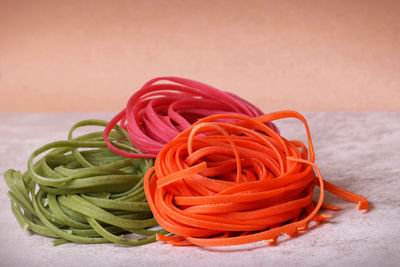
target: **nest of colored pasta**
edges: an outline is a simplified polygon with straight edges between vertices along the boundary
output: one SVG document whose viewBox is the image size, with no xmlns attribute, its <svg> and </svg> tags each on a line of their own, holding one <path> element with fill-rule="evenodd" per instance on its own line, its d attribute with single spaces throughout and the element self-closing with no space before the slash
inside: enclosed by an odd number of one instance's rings
<svg viewBox="0 0 400 267">
<path fill-rule="evenodd" d="M 315 157 L 309 129 L 305 119 L 295 111 L 281 111 L 252 118 L 240 115 L 215 115 L 200 120 L 163 147 L 156 159 L 155 166 L 146 173 L 144 184 L 147 199 L 157 221 L 162 227 L 174 235 L 158 235 L 158 239 L 176 245 L 220 246 L 243 244 L 263 240 L 274 242 L 278 236 L 285 234 L 296 236 L 299 231 L 307 230 L 310 220 L 321 222 L 330 215 L 320 215 L 319 211 L 324 204 L 324 189 L 351 201 L 358 203 L 360 209 L 367 209 L 368 203 L 365 198 L 339 188 L 323 180 L 321 173 L 315 164 Z M 288 141 L 265 124 L 281 118 L 295 118 L 303 122 L 308 136 L 308 149 L 301 141 Z M 319 194 L 317 202 L 313 200 L 313 188 L 319 186 Z M 338 207 L 325 205 L 334 209 Z"/>
<path fill-rule="evenodd" d="M 75 129 L 84 126 L 105 126 L 108 122 L 97 120 L 85 120 L 74 125 L 69 134 L 68 140 L 56 141 L 45 145 L 34 151 L 28 162 L 28 170 L 24 173 L 11 169 L 6 172 L 4 176 L 10 190 L 8 194 L 11 200 L 12 211 L 23 229 L 39 234 L 55 238 L 54 245 L 70 242 L 85 243 L 116 243 L 126 245 L 141 245 L 156 241 L 155 235 L 166 231 L 149 229 L 157 224 L 146 201 L 143 189 L 143 177 L 145 173 L 153 164 L 152 159 L 126 159 L 109 150 L 103 140 L 103 131 L 93 132 L 73 138 L 72 134 Z M 118 147 L 138 153 L 127 140 L 127 133 L 121 128 L 117 127 L 110 133 L 110 139 L 118 142 Z M 133 233 L 136 238 L 131 238 Z"/>
</svg>

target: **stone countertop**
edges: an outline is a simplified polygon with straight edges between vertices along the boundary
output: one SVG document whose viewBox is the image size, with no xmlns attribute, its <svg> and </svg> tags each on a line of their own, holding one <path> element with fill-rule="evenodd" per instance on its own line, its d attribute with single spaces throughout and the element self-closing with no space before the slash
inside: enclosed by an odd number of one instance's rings
<svg viewBox="0 0 400 267">
<path fill-rule="evenodd" d="M 341 205 L 343 209 L 334 213 L 332 218 L 295 238 L 281 236 L 277 246 L 271 246 L 263 242 L 232 247 L 214 248 L 188 247 L 175 247 L 160 242 L 138 247 L 128 247 L 112 244 L 89 245 L 85 244 L 66 244 L 54 247 L 50 238 L 24 232 L 19 226 L 11 211 L 9 199 L 6 195 L 7 187 L 3 178 L 0 182 L 0 241 L 2 245 L 0 252 L 0 266 L 148 266 L 253 266 L 260 265 L 276 266 L 399 266 L 400 258 L 400 112 L 302 112 L 309 124 L 316 152 L 317 163 L 325 179 L 348 190 L 361 194 L 370 200 L 369 212 L 357 211 L 357 205 L 347 202 L 328 194 L 329 203 Z M 70 127 L 79 120 L 93 118 L 109 120 L 113 113 L 0 113 L 0 152 L 0 171 L 2 175 L 7 169 L 12 168 L 25 171 L 28 157 L 35 148 L 52 141 L 65 139 Z M 289 139 L 305 140 L 305 133 L 301 123 L 289 119 L 278 122 L 283 136 Z"/>
</svg>

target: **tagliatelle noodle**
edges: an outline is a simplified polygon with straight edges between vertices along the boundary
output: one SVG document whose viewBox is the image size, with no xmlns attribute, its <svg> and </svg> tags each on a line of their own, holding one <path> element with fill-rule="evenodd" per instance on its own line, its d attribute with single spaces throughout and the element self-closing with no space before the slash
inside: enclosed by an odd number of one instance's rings
<svg viewBox="0 0 400 267">
<path fill-rule="evenodd" d="M 127 104 L 126 108 L 114 117 L 106 127 L 104 133 L 104 138 L 108 147 L 116 153 L 128 158 L 138 158 L 155 157 L 164 145 L 193 123 L 204 117 L 217 114 L 241 114 L 253 117 L 258 116 L 262 114 L 261 110 L 245 100 L 231 93 L 221 91 L 213 87 L 203 83 L 187 79 L 176 77 L 161 77 L 150 80 L 138 91 L 132 95 Z M 144 153 L 134 153 L 122 150 L 114 146 L 108 139 L 109 132 L 118 123 L 128 131 L 130 139 L 133 145 Z M 268 122 L 267 125 L 276 131 L 278 130 L 274 124 Z M 165 81 L 169 83 L 157 83 L 161 81 Z"/>
<path fill-rule="evenodd" d="M 319 215 L 320 208 L 338 210 L 338 206 L 324 204 L 324 189 L 349 201 L 358 203 L 358 209 L 368 209 L 368 202 L 366 198 L 335 186 L 323 180 L 321 173 L 315 163 L 315 156 L 308 125 L 304 117 L 294 111 L 280 111 L 253 118 L 240 115 L 214 115 L 201 119 L 164 146 L 156 158 L 155 166 L 146 173 L 144 183 L 146 198 L 157 221 L 163 228 L 177 236 L 157 235 L 158 240 L 177 245 L 221 246 L 238 245 L 263 240 L 274 243 L 281 234 L 297 236 L 298 232 L 308 229 L 308 223 L 312 220 L 319 222 L 329 218 L 328 214 Z M 294 118 L 300 120 L 305 126 L 308 142 L 308 149 L 301 141 L 289 141 L 267 126 L 266 123 L 284 118 Z M 313 202 L 313 189 L 316 185 L 320 187 L 318 201 Z"/>
<path fill-rule="evenodd" d="M 109 242 L 132 246 L 141 245 L 156 241 L 156 233 L 166 233 L 166 231 L 149 229 L 157 224 L 146 201 L 143 189 L 143 177 L 145 173 L 153 164 L 153 159 L 126 159 L 114 153 L 108 149 L 103 140 L 103 131 L 93 132 L 73 138 L 72 134 L 76 128 L 87 126 L 105 126 L 107 122 L 99 120 L 85 120 L 74 125 L 70 131 L 68 140 L 56 141 L 45 145 L 34 151 L 28 161 L 28 170 L 24 173 L 11 169 L 3 175 L 9 188 L 8 196 L 11 200 L 11 208 L 17 220 L 22 228 L 42 235 L 56 238 L 54 245 L 64 244 L 68 242 L 87 243 L 105 243 Z M 128 142 L 120 141 L 126 139 L 127 133 L 121 127 L 115 127 L 110 134 L 110 140 L 119 140 L 117 145 L 121 148 L 137 152 Z M 135 238 L 128 237 L 131 233 L 136 234 Z M 44 154 L 40 159 L 34 162 L 37 157 Z"/>
</svg>

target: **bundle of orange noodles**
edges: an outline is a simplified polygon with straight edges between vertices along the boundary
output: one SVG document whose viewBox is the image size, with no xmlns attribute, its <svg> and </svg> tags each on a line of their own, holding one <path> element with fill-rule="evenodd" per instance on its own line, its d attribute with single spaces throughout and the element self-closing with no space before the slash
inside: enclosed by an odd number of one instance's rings
<svg viewBox="0 0 400 267">
<path fill-rule="evenodd" d="M 176 245 L 222 246 L 243 244 L 263 240 L 274 242 L 278 236 L 285 233 L 291 236 L 296 236 L 298 231 L 307 230 L 309 220 L 322 221 L 330 216 L 317 213 L 324 204 L 324 189 L 346 199 L 359 204 L 359 209 L 367 209 L 368 203 L 366 198 L 344 190 L 324 181 L 318 168 L 315 164 L 315 156 L 309 129 L 305 119 L 295 111 L 279 111 L 254 118 L 238 115 L 216 115 L 207 117 L 198 121 L 163 147 L 156 159 L 155 165 L 146 174 L 144 184 L 147 199 L 157 221 L 163 228 L 176 235 L 170 236 L 158 235 L 158 239 Z M 308 138 L 308 149 L 301 141 L 288 141 L 265 124 L 281 118 L 295 118 L 304 123 Z M 320 188 L 318 203 L 313 203 L 313 189 L 317 184 Z M 336 206 L 325 206 L 336 210 Z M 227 119 L 235 122 L 222 122 Z"/>
</svg>

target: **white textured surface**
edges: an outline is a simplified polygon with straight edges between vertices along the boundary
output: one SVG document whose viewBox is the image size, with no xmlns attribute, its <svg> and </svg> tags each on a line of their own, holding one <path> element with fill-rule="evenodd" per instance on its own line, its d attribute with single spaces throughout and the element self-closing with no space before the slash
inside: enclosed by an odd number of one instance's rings
<svg viewBox="0 0 400 267">
<path fill-rule="evenodd" d="M 11 212 L 6 194 L 7 188 L 3 178 L 0 182 L 0 266 L 133 266 L 137 265 L 184 266 L 253 266 L 262 264 L 272 266 L 399 266 L 400 256 L 400 112 L 304 112 L 309 123 L 316 152 L 317 163 L 323 174 L 325 179 L 347 189 L 363 195 L 369 199 L 371 208 L 367 213 L 358 211 L 355 204 L 349 203 L 330 195 L 326 196 L 330 203 L 342 205 L 343 210 L 334 213 L 334 217 L 293 239 L 282 235 L 277 246 L 271 246 L 262 242 L 241 246 L 224 248 L 174 247 L 161 243 L 155 243 L 139 247 L 125 247 L 112 244 L 89 245 L 81 244 L 69 244 L 53 247 L 50 238 L 23 232 Z M 77 121 L 90 118 L 111 119 L 112 113 L 0 113 L 0 172 L 3 173 L 9 168 L 25 170 L 28 157 L 35 148 L 51 141 L 65 139 L 69 128 Z M 300 123 L 289 120 L 278 123 L 284 136 L 291 139 L 304 139 L 305 135 Z"/>
</svg>

